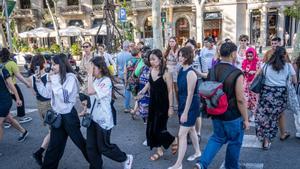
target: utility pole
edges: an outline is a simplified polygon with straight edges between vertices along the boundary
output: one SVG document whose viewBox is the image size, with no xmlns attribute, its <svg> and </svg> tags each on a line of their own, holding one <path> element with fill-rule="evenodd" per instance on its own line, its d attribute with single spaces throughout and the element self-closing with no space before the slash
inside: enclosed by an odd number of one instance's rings
<svg viewBox="0 0 300 169">
<path fill-rule="evenodd" d="M 13 49 L 12 44 L 12 39 L 10 29 L 10 24 L 9 20 L 8 11 L 7 0 L 3 0 L 3 6 L 2 4 L 5 14 L 6 26 L 7 38 L 9 46 L 10 53 L 11 52 L 12 52 Z"/>
<path fill-rule="evenodd" d="M 153 0 L 152 3 L 152 17 L 153 35 L 153 48 L 156 49 L 162 49 L 162 32 L 161 27 L 162 29 L 161 18 L 161 4 L 160 0 Z"/>
</svg>

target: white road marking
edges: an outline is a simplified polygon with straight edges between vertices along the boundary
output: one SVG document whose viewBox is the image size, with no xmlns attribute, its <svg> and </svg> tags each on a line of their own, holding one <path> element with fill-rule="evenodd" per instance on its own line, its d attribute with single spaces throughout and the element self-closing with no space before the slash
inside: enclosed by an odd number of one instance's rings
<svg viewBox="0 0 300 169">
<path fill-rule="evenodd" d="M 262 163 L 240 163 L 240 168 L 243 169 L 263 169 L 264 164 Z M 221 169 L 225 169 L 225 162 L 223 162 L 220 168 Z"/>
<path fill-rule="evenodd" d="M 261 143 L 255 135 L 244 135 L 243 143 L 242 147 L 245 148 L 261 148 Z"/>
<path fill-rule="evenodd" d="M 25 109 L 26 114 L 32 113 L 38 111 L 38 109 Z M 11 113 L 14 117 L 15 116 L 17 115 L 17 110 L 12 110 Z"/>
</svg>

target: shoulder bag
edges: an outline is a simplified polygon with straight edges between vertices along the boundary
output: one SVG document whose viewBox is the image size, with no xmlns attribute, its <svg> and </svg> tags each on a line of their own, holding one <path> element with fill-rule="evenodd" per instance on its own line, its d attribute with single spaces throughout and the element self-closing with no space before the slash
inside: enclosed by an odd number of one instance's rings
<svg viewBox="0 0 300 169">
<path fill-rule="evenodd" d="M 253 81 L 250 86 L 250 90 L 255 93 L 260 94 L 264 84 L 265 84 L 265 77 L 267 70 L 267 65 L 268 64 L 264 65 L 261 72 L 257 75 Z"/>
<path fill-rule="evenodd" d="M 88 113 L 83 116 L 81 124 L 82 126 L 88 128 L 90 126 L 92 119 L 92 115 L 96 101 L 96 99 L 95 97 L 91 111 L 91 113 Z"/>
</svg>

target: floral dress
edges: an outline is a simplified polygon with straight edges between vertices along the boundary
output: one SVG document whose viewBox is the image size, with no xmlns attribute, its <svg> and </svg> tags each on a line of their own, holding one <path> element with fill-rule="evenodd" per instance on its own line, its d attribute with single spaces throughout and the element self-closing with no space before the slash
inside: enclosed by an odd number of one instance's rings
<svg viewBox="0 0 300 169">
<path fill-rule="evenodd" d="M 147 91 L 142 98 L 138 100 L 138 111 L 140 115 L 143 119 L 146 119 L 148 117 L 149 105 L 150 95 L 148 91 Z M 141 69 L 143 69 L 139 78 L 139 90 L 142 90 L 146 84 L 147 84 L 149 80 L 150 68 L 147 66 L 145 66 Z"/>
<path fill-rule="evenodd" d="M 245 75 L 244 84 L 245 84 L 244 87 L 245 96 L 247 103 L 247 109 L 253 113 L 255 113 L 257 107 L 258 95 L 250 90 L 250 86 L 253 81 L 254 80 L 252 76 L 255 76 L 255 74 L 251 74 L 249 73 L 250 69 L 250 65 L 248 66 L 247 66 L 245 70 L 243 70 Z M 256 68 L 257 66 L 256 72 L 259 69 L 260 65 L 258 62 Z"/>
</svg>

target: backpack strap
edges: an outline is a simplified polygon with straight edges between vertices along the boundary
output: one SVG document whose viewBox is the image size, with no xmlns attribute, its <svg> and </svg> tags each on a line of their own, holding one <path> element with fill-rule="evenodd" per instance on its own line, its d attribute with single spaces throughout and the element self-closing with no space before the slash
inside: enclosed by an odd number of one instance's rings
<svg viewBox="0 0 300 169">
<path fill-rule="evenodd" d="M 201 59 L 201 56 L 199 54 L 198 61 L 199 59 L 200 69 L 203 74 L 202 62 Z"/>
<path fill-rule="evenodd" d="M 223 84 L 224 82 L 227 78 L 228 78 L 230 74 L 234 72 L 236 69 L 232 66 L 229 70 L 225 72 L 224 76 L 220 79 Z"/>
</svg>

